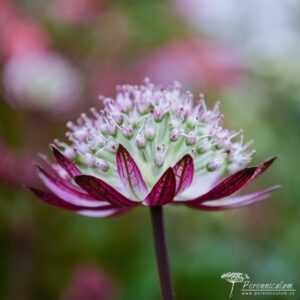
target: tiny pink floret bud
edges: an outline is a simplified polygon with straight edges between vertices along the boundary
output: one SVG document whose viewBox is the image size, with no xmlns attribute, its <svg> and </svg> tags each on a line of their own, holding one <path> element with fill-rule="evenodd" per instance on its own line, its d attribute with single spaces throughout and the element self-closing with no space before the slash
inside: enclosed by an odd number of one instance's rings
<svg viewBox="0 0 300 300">
<path fill-rule="evenodd" d="M 157 167 L 162 167 L 164 163 L 165 157 L 164 145 L 162 146 L 158 146 L 156 149 L 156 150 L 154 158 L 154 162 Z"/>
<path fill-rule="evenodd" d="M 140 149 L 144 149 L 146 147 L 147 143 L 147 141 L 143 133 L 138 133 L 135 139 L 136 146 Z"/>
<path fill-rule="evenodd" d="M 125 136 L 123 137 L 130 138 L 133 136 L 133 129 L 131 125 L 125 125 L 127 126 L 123 126 L 122 129 L 122 134 Z"/>
<path fill-rule="evenodd" d="M 207 165 L 207 170 L 210 172 L 216 171 L 218 169 L 224 164 L 224 158 L 220 156 L 215 158 L 214 157 L 213 161 L 209 162 Z"/>
<path fill-rule="evenodd" d="M 95 164 L 100 170 L 104 172 L 108 171 L 109 167 L 109 166 L 108 162 L 102 159 L 100 159 L 96 158 L 95 160 Z"/>
<path fill-rule="evenodd" d="M 153 110 L 153 113 L 154 119 L 157 123 L 158 122 L 162 120 L 164 116 L 164 112 L 161 108 L 157 107 L 156 106 Z"/>
<path fill-rule="evenodd" d="M 150 124 L 146 124 L 146 127 L 144 129 L 144 134 L 145 138 L 149 141 L 152 141 L 155 135 L 155 131 L 154 127 Z"/>
<path fill-rule="evenodd" d="M 191 131 L 191 133 L 190 131 L 186 138 L 186 144 L 189 146 L 195 145 L 197 142 L 197 134 L 195 132 Z"/>
<path fill-rule="evenodd" d="M 176 141 L 180 136 L 182 134 L 180 130 L 176 129 L 172 129 L 170 133 L 170 140 L 172 141 Z"/>
</svg>

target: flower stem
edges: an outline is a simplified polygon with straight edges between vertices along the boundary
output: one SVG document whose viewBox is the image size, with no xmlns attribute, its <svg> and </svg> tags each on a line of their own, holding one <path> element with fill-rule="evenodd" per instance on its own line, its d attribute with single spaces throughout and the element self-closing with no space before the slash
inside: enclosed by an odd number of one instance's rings
<svg viewBox="0 0 300 300">
<path fill-rule="evenodd" d="M 162 300 L 174 300 L 174 294 L 172 284 L 169 267 L 167 249 L 164 231 L 163 215 L 163 211 L 162 206 L 154 206 L 150 208 L 151 212 L 152 226 L 155 246 L 157 262 L 160 280 L 161 289 L 162 293 Z"/>
</svg>

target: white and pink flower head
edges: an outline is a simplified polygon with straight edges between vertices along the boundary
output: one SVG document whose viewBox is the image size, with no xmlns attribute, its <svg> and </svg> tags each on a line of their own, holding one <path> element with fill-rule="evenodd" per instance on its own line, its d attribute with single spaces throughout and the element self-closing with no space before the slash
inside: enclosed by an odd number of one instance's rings
<svg viewBox="0 0 300 300">
<path fill-rule="evenodd" d="M 125 85 L 117 87 L 116 99 L 102 98 L 105 108 L 99 111 L 92 107 L 90 115 L 82 114 L 76 123 L 68 122 L 67 143 L 56 140 L 52 146 L 57 163 L 48 163 L 49 172 L 38 166 L 39 177 L 50 192 L 30 188 L 41 200 L 55 206 L 87 216 L 96 217 L 104 217 L 121 214 L 140 206 L 160 206 L 168 204 L 179 204 L 202 210 L 221 210 L 245 206 L 266 199 L 277 186 L 241 196 L 233 196 L 267 170 L 277 157 L 272 158 L 255 167 L 247 167 L 255 151 L 248 150 L 251 143 L 244 144 L 241 131 L 234 132 L 222 127 L 222 116 L 219 111 L 219 103 L 210 111 L 206 106 L 203 94 L 195 103 L 191 92 L 182 92 L 180 84 L 176 82 L 167 88 L 154 85 L 147 78 L 144 85 L 138 86 Z M 229 177 L 223 178 L 226 173 Z"/>
</svg>

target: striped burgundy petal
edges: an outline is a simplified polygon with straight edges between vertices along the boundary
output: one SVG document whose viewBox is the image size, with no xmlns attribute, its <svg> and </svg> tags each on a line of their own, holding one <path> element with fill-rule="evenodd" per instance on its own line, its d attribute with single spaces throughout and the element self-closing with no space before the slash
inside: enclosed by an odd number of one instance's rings
<svg viewBox="0 0 300 300">
<path fill-rule="evenodd" d="M 88 209 L 97 211 L 98 210 L 117 208 L 117 207 L 111 204 L 99 207 L 92 207 L 94 208 L 84 206 L 82 205 L 77 205 L 67 202 L 56 195 L 53 194 L 48 192 L 42 191 L 38 189 L 31 187 L 29 187 L 30 190 L 43 201 L 54 206 L 65 209 L 75 211 L 84 210 Z"/>
<path fill-rule="evenodd" d="M 168 168 L 154 186 L 150 193 L 148 195 L 143 202 L 145 204 L 149 206 L 156 206 L 163 205 L 169 203 L 173 201 L 175 195 L 176 183 L 175 176 L 173 171 L 172 168 Z"/>
<path fill-rule="evenodd" d="M 88 207 L 98 207 L 110 204 L 109 203 L 100 199 L 95 199 L 90 195 L 82 191 L 81 192 L 73 188 L 67 183 L 63 181 L 59 178 L 55 178 L 55 177 L 51 175 L 43 169 L 37 165 L 38 173 L 39 177 L 46 187 L 60 198 L 69 203 L 75 205 L 83 206 Z"/>
<path fill-rule="evenodd" d="M 116 156 L 117 170 L 120 178 L 125 188 L 135 196 L 138 198 L 143 198 L 147 194 L 148 190 L 140 171 L 137 165 L 134 160 L 131 156 L 129 152 L 120 144 L 118 148 Z"/>
<path fill-rule="evenodd" d="M 214 211 L 231 209 L 238 208 L 250 205 L 266 199 L 269 197 L 271 192 L 281 187 L 279 186 L 275 186 L 265 190 L 248 194 L 231 198 L 214 201 L 208 201 L 203 203 L 197 204 L 187 204 L 189 207 L 197 209 L 204 210 Z"/>
<path fill-rule="evenodd" d="M 80 175 L 81 175 L 81 171 L 77 168 L 75 164 L 74 164 L 66 157 L 54 146 L 52 144 L 51 148 L 52 147 L 53 152 L 58 164 L 72 177 L 74 177 Z"/>
<path fill-rule="evenodd" d="M 105 206 L 94 208 L 90 208 L 82 206 L 71 204 L 50 193 L 46 192 L 30 187 L 28 188 L 41 200 L 46 203 L 59 208 L 74 212 L 81 215 L 93 217 L 107 217 L 123 213 L 129 209 L 121 209 L 115 206 L 110 204 Z"/>
<path fill-rule="evenodd" d="M 247 185 L 268 169 L 277 157 L 273 157 L 256 167 L 252 167 L 244 169 L 234 174 L 227 178 L 211 190 L 208 192 L 196 198 L 188 201 L 190 203 L 201 203 L 207 201 L 217 200 L 231 195 Z"/>
<path fill-rule="evenodd" d="M 120 207 L 128 207 L 126 208 L 137 206 L 141 203 L 130 200 L 121 194 L 112 187 L 100 179 L 92 176 L 86 175 L 80 175 L 75 177 L 75 182 L 84 190 L 94 198 L 104 199 L 104 200 Z"/>
<path fill-rule="evenodd" d="M 45 167 L 54 174 L 59 177 L 59 175 L 57 171 L 53 166 L 53 165 L 49 159 L 46 155 L 40 153 L 39 155 L 38 155 L 41 161 L 43 166 Z"/>
<path fill-rule="evenodd" d="M 175 194 L 177 194 L 184 191 L 186 188 L 190 186 L 193 180 L 194 170 L 194 165 L 193 160 L 191 156 L 187 154 L 173 167 L 173 171 L 175 176 L 176 183 L 176 187 Z"/>
<path fill-rule="evenodd" d="M 59 164 L 55 163 L 51 163 L 51 162 L 46 155 L 40 154 L 39 155 L 39 159 L 40 157 L 43 168 L 47 170 L 49 173 L 63 181 L 64 181 L 65 184 L 70 186 L 73 188 L 78 190 L 78 187 L 74 185 L 73 179 Z"/>
</svg>

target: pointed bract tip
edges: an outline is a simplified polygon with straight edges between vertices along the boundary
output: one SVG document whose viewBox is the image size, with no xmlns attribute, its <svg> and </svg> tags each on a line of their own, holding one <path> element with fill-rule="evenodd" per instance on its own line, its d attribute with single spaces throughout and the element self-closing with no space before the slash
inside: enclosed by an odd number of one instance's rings
<svg viewBox="0 0 300 300">
<path fill-rule="evenodd" d="M 46 176 L 47 177 L 51 176 L 47 171 L 42 168 L 39 164 L 36 163 L 34 164 L 36 169 L 39 174 L 37 175 L 41 174 Z"/>
<path fill-rule="evenodd" d="M 283 188 L 282 185 L 276 185 L 272 187 L 272 191 L 277 190 Z"/>
<path fill-rule="evenodd" d="M 277 161 L 278 156 L 274 156 L 270 158 L 261 163 L 258 167 L 259 172 L 265 171 L 267 169 L 273 164 L 276 159 Z"/>
<path fill-rule="evenodd" d="M 57 155 L 62 157 L 66 157 L 65 156 L 56 146 L 57 145 L 51 144 L 50 143 L 50 148 L 53 152 L 56 157 Z"/>
<path fill-rule="evenodd" d="M 126 151 L 128 150 L 120 143 L 119 143 L 117 151 L 117 153 L 119 153 L 125 150 Z"/>
<path fill-rule="evenodd" d="M 35 168 L 37 173 L 39 174 L 40 173 L 45 173 L 45 171 L 38 163 L 34 162 L 32 164 Z"/>
<path fill-rule="evenodd" d="M 271 164 L 276 160 L 279 158 L 280 158 L 280 157 L 276 155 L 277 156 L 273 156 L 266 160 L 265 163 Z"/>
<path fill-rule="evenodd" d="M 63 155 L 54 144 L 50 144 L 49 146 L 53 153 L 55 157 L 59 156 L 63 156 Z"/>
<path fill-rule="evenodd" d="M 262 164 L 268 166 L 269 166 L 275 162 L 279 157 L 280 156 L 273 156 L 263 162 Z"/>
<path fill-rule="evenodd" d="M 32 192 L 34 194 L 39 197 L 39 196 L 41 193 L 41 191 L 40 190 L 30 186 L 26 186 L 25 184 L 25 188 Z"/>
<path fill-rule="evenodd" d="M 160 206 L 169 203 L 173 201 L 175 195 L 176 183 L 175 175 L 173 169 L 171 167 L 167 169 L 156 183 L 150 192 L 144 200 L 143 203 L 144 205 L 153 206 Z"/>
<path fill-rule="evenodd" d="M 49 148 L 53 151 L 55 150 L 59 151 L 55 145 L 56 144 L 49 144 Z"/>
<path fill-rule="evenodd" d="M 165 174 L 169 174 L 167 175 L 171 176 L 175 178 L 175 175 L 172 167 L 169 167 L 165 172 Z"/>
<path fill-rule="evenodd" d="M 193 161 L 193 158 L 191 154 L 187 154 L 183 156 L 182 159 L 189 159 Z"/>
<path fill-rule="evenodd" d="M 74 163 L 73 163 L 52 144 L 50 145 L 51 149 L 52 147 L 53 153 L 57 162 L 70 176 L 71 177 L 82 174 L 81 173 L 81 172 Z"/>
</svg>

